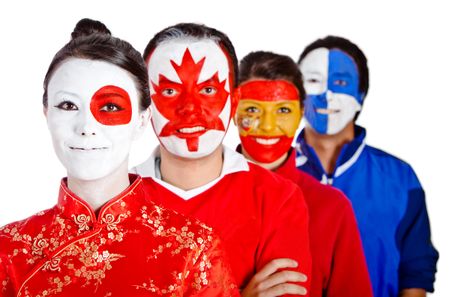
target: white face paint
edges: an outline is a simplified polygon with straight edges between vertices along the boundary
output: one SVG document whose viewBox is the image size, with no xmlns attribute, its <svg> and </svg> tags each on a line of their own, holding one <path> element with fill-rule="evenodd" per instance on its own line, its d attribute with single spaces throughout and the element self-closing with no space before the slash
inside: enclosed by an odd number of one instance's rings
<svg viewBox="0 0 450 297">
<path fill-rule="evenodd" d="M 128 72 L 117 66 L 106 62 L 75 58 L 71 58 L 63 62 L 52 75 L 48 85 L 48 99 L 47 120 L 55 151 L 58 157 L 67 170 L 67 176 L 83 180 L 94 180 L 108 176 L 120 167 L 123 163 L 128 161 L 128 155 L 132 141 L 140 135 L 145 125 L 145 113 L 139 114 L 139 95 L 133 79 Z M 122 91 L 116 93 L 114 90 Z"/>
<path fill-rule="evenodd" d="M 152 122 L 155 132 L 163 146 L 170 152 L 175 155 L 186 158 L 199 158 L 211 154 L 222 142 L 230 121 L 231 103 L 229 75 L 230 71 L 227 56 L 217 43 L 208 39 L 179 38 L 179 39 L 169 40 L 158 45 L 151 55 L 148 64 L 148 70 L 150 82 L 150 91 L 152 98 Z"/>
<path fill-rule="evenodd" d="M 358 89 L 359 83 L 358 69 L 352 58 L 345 53 L 337 49 L 318 48 L 310 52 L 302 61 L 300 65 L 300 69 L 303 75 L 305 91 L 308 95 L 305 101 L 305 118 L 307 125 L 311 127 L 321 134 L 336 134 L 343 130 L 346 125 L 353 120 L 357 112 L 361 110 L 363 97 Z"/>
</svg>

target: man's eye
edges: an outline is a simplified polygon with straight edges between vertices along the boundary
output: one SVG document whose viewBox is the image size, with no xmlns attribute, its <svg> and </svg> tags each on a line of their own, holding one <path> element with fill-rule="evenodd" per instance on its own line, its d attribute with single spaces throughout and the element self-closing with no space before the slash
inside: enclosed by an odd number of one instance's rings
<svg viewBox="0 0 450 297">
<path fill-rule="evenodd" d="M 335 80 L 334 83 L 334 85 L 339 86 L 347 86 L 347 81 L 343 80 Z"/>
<path fill-rule="evenodd" d="M 217 93 L 217 89 L 213 87 L 208 86 L 210 87 L 205 87 L 200 90 L 200 94 L 207 95 L 212 96 L 210 95 L 215 95 Z"/>
<path fill-rule="evenodd" d="M 311 78 L 307 79 L 307 82 L 310 83 L 319 83 L 320 81 L 318 79 L 314 78 Z"/>
<path fill-rule="evenodd" d="M 290 113 L 291 111 L 291 109 L 287 107 L 281 107 L 278 109 L 278 113 Z"/>
<path fill-rule="evenodd" d="M 174 97 L 178 93 L 175 89 L 169 88 L 167 88 L 162 91 L 162 95 L 166 96 L 167 97 Z"/>
<path fill-rule="evenodd" d="M 122 108 L 121 107 L 117 105 L 112 103 L 109 103 L 105 105 L 100 109 L 100 111 L 109 112 L 116 112 L 122 110 Z"/>
<path fill-rule="evenodd" d="M 55 106 L 57 108 L 62 110 L 73 111 L 78 110 L 78 108 L 73 102 L 69 101 L 65 100 L 67 101 L 64 101 Z"/>
<path fill-rule="evenodd" d="M 249 107 L 245 109 L 247 113 L 258 113 L 259 111 L 259 109 L 255 107 L 251 106 L 252 107 Z"/>
</svg>

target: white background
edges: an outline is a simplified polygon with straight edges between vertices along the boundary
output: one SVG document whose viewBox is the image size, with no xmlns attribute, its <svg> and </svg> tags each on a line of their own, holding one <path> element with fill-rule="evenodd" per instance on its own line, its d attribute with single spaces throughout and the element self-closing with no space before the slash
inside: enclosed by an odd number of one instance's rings
<svg viewBox="0 0 450 297">
<path fill-rule="evenodd" d="M 304 47 L 317 38 L 332 34 L 349 38 L 361 47 L 368 57 L 370 72 L 370 89 L 358 123 L 368 129 L 368 143 L 385 150 L 409 162 L 414 168 L 426 191 L 434 244 L 440 251 L 435 296 L 450 296 L 450 238 L 448 230 L 450 213 L 448 200 L 449 176 L 449 111 L 448 81 L 450 77 L 449 10 L 437 2 L 429 1 L 425 4 L 412 1 L 391 1 L 385 5 L 378 1 L 212 1 L 43 1 L 3 1 L 0 5 L 0 100 L 2 108 L 0 115 L 0 225 L 24 218 L 40 210 L 51 207 L 56 201 L 59 181 L 65 172 L 54 154 L 42 109 L 42 81 L 54 54 L 68 41 L 73 28 L 80 18 L 87 17 L 102 20 L 116 36 L 127 40 L 142 52 L 149 40 L 161 29 L 179 22 L 201 22 L 227 33 L 235 46 L 239 59 L 253 50 L 269 50 L 289 55 L 296 60 Z M 157 142 L 149 128 L 141 141 L 136 144 L 131 156 L 131 165 L 135 165 L 145 159 Z M 234 147 L 238 142 L 236 128 L 232 125 L 224 143 Z"/>
</svg>

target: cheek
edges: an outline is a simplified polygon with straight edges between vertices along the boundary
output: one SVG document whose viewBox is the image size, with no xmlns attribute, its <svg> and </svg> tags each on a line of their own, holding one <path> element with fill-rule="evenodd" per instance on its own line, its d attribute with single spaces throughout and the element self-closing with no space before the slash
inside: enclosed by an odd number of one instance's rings
<svg viewBox="0 0 450 297">
<path fill-rule="evenodd" d="M 252 130 L 256 130 L 259 125 L 260 120 L 258 116 L 252 116 L 245 113 L 241 113 L 243 114 L 238 114 L 237 121 L 237 125 L 241 134 L 245 136 L 246 134 L 251 132 Z"/>
<path fill-rule="evenodd" d="M 283 132 L 289 137 L 293 137 L 294 136 L 300 122 L 300 114 L 298 113 L 291 113 L 291 114 L 281 117 L 278 120 L 278 125 Z"/>
</svg>

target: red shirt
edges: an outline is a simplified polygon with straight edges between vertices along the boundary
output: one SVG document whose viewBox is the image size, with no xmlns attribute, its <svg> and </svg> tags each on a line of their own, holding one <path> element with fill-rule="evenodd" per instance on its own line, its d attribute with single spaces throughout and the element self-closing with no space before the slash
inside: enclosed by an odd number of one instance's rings
<svg viewBox="0 0 450 297">
<path fill-rule="evenodd" d="M 342 192 L 331 187 L 323 185 L 312 177 L 296 168 L 295 163 L 295 151 L 291 148 L 288 158 L 275 172 L 295 182 L 303 191 L 309 211 L 310 221 L 309 220 L 311 250 L 313 262 L 311 296 L 344 297 L 358 297 L 373 296 L 370 281 L 358 228 L 351 204 Z"/>
<path fill-rule="evenodd" d="M 211 187 L 189 199 L 184 199 L 171 191 L 168 187 L 150 178 L 143 178 L 145 187 L 149 194 L 155 202 L 198 219 L 210 226 L 217 232 L 225 246 L 237 284 L 243 289 L 252 276 L 271 260 L 278 258 L 292 258 L 300 264 L 297 270 L 305 274 L 310 278 L 311 266 L 311 258 L 309 249 L 308 218 L 307 210 L 303 195 L 298 187 L 291 182 L 265 169 L 253 164 L 248 164 L 249 170 L 230 173 L 225 175 Z M 150 162 L 145 162 L 146 166 L 155 166 Z M 302 284 L 309 290 L 309 282 Z M 232 151 L 226 153 L 225 160 L 228 154 L 238 154 Z M 238 158 L 247 163 L 240 154 Z"/>
<path fill-rule="evenodd" d="M 61 184 L 58 203 L 55 207 L 37 214 L 25 220 L 13 223 L 0 228 L 0 296 L 146 296 L 238 296 L 237 286 L 233 283 L 229 267 L 224 260 L 220 242 L 208 227 L 151 203 L 143 188 L 142 178 L 131 175 L 132 184 L 123 192 L 105 204 L 96 215 L 87 203 L 78 197 L 68 189 L 64 179 Z"/>
</svg>

